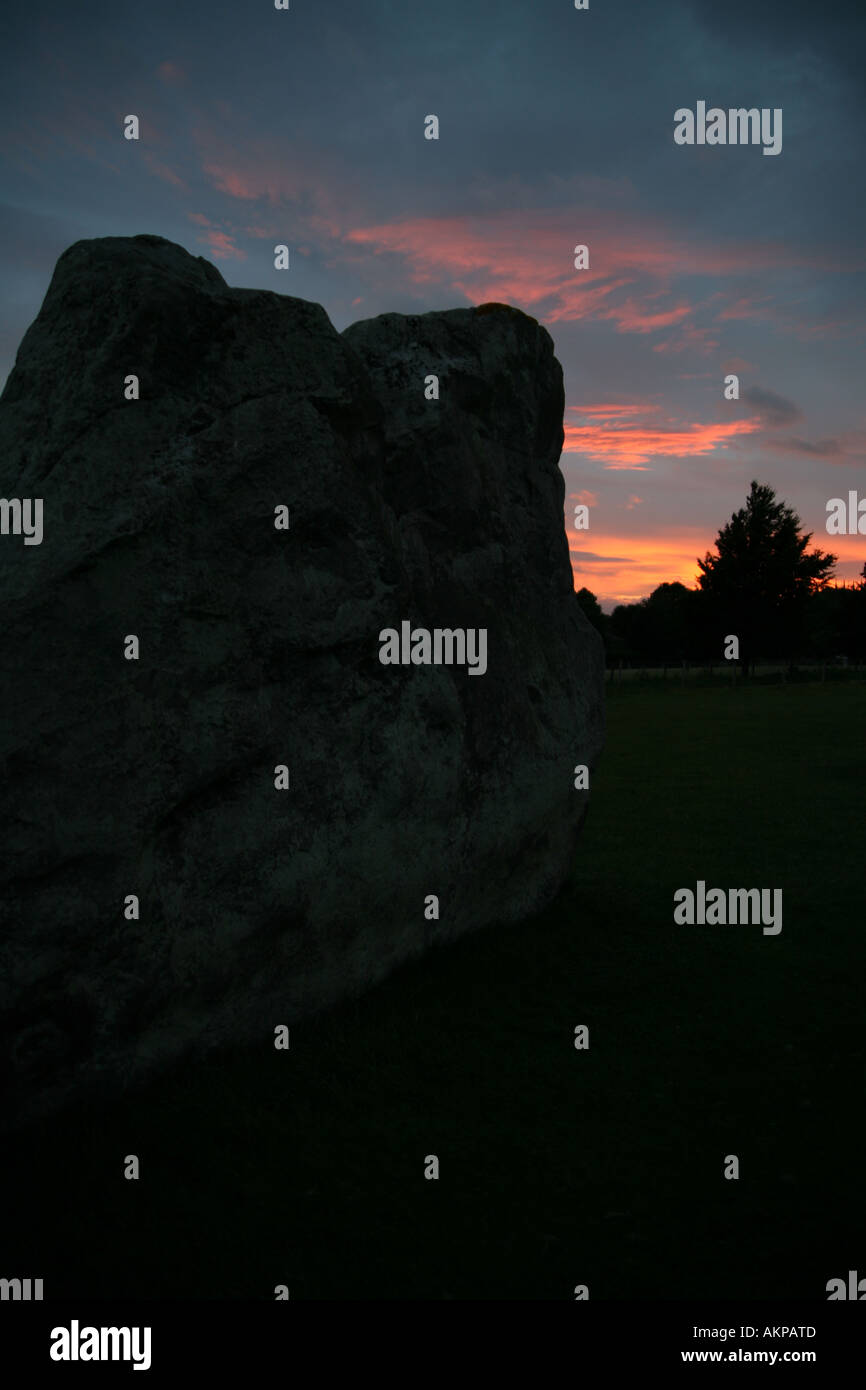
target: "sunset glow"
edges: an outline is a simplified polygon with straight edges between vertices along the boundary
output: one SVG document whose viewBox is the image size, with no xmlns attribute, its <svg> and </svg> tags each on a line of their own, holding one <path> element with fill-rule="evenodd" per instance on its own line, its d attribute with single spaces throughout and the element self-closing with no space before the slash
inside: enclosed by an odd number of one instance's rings
<svg viewBox="0 0 866 1390">
<path fill-rule="evenodd" d="M 762 426 L 759 419 L 742 419 L 721 423 L 701 423 L 677 424 L 670 420 L 648 423 L 644 417 L 655 417 L 661 414 L 661 408 L 655 405 L 619 405 L 614 406 L 596 405 L 567 407 L 563 453 L 580 453 L 590 458 L 603 460 L 607 469 L 645 469 L 653 456 L 679 458 L 703 455 L 725 446 L 730 439 L 755 432 Z"/>
</svg>

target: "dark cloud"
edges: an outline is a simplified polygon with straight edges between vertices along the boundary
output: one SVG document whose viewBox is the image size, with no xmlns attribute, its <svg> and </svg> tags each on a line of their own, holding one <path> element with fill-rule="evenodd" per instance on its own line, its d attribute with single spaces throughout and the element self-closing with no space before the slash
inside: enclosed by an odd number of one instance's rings
<svg viewBox="0 0 866 1390">
<path fill-rule="evenodd" d="M 841 456 L 845 451 L 840 441 L 832 438 L 823 440 L 813 441 L 797 438 L 787 438 L 773 441 L 773 447 L 781 450 L 800 453 L 809 456 L 830 458 Z"/>
<path fill-rule="evenodd" d="M 696 21 L 720 42 L 762 51 L 778 62 L 786 54 L 801 55 L 807 60 L 816 55 L 852 80 L 852 87 L 862 100 L 864 90 L 862 76 L 866 53 L 866 10 L 858 0 L 840 0 L 820 8 L 820 18 L 814 0 L 786 0 L 782 6 L 770 0 L 702 0 L 685 0 L 686 6 Z"/>
<path fill-rule="evenodd" d="M 747 387 L 742 393 L 743 400 L 759 413 L 766 424 L 775 427 L 784 425 L 803 418 L 802 412 L 794 403 L 778 393 L 759 387 Z"/>
<path fill-rule="evenodd" d="M 575 561 L 581 564 L 588 563 L 608 564 L 612 563 L 621 564 L 630 564 L 634 563 L 633 558 L 615 555 L 602 555 L 582 550 L 571 549 L 571 554 Z"/>
</svg>

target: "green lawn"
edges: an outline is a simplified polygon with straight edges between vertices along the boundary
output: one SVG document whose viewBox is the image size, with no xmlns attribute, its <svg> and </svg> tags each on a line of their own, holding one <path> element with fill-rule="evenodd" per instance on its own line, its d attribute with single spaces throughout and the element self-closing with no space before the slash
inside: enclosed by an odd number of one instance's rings
<svg viewBox="0 0 866 1390">
<path fill-rule="evenodd" d="M 269 1297 L 280 1282 L 297 1298 L 566 1298 L 583 1282 L 593 1298 L 823 1297 L 827 1279 L 866 1267 L 862 1197 L 864 1058 L 863 786 L 866 769 L 866 685 L 855 684 L 688 687 L 655 682 L 609 690 L 607 747 L 596 773 L 573 881 L 546 914 L 519 928 L 486 930 L 403 968 L 362 1000 L 292 1029 L 290 1053 L 274 1053 L 267 1028 L 261 1050 L 177 1072 L 105 1114 L 45 1126 L 16 1143 L 2 1272 L 45 1276 L 46 1296 Z M 703 878 L 709 886 L 783 888 L 785 926 L 778 937 L 763 936 L 760 926 L 674 926 L 673 893 Z M 141 1156 L 142 1179 L 130 1184 L 120 1176 L 127 1152 Z M 590 1051 L 575 1052 L 571 1037 L 578 1022 L 590 1026 Z M 423 1156 L 437 1154 L 441 1180 L 423 1180 Z M 722 1178 L 726 1154 L 740 1156 L 740 1181 Z"/>
</svg>

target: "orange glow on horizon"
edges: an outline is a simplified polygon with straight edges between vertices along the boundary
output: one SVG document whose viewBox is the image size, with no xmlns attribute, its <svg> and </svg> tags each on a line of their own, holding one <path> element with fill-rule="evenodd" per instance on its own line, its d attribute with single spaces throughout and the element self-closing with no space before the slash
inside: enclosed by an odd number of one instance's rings
<svg viewBox="0 0 866 1390">
<path fill-rule="evenodd" d="M 715 550 L 716 530 L 710 536 L 705 528 L 682 527 L 664 535 L 605 534 L 601 536 L 588 531 L 576 531 L 567 523 L 566 530 L 569 546 L 575 590 L 585 587 L 591 591 L 605 607 L 638 602 L 662 583 L 680 582 L 690 589 L 696 587 L 700 571 L 696 560 Z M 837 555 L 838 559 L 831 585 L 858 582 L 866 556 L 866 536 L 829 536 L 815 529 L 809 547 L 810 551 L 817 549 Z"/>
<path fill-rule="evenodd" d="M 605 605 L 636 602 L 648 595 L 661 583 L 678 581 L 691 588 L 696 585 L 699 572 L 696 557 L 705 555 L 709 544 L 705 529 L 683 528 L 667 536 L 606 533 L 602 536 L 589 531 L 575 532 L 570 523 L 566 528 L 571 559 L 575 590 L 586 587 Z"/>
</svg>

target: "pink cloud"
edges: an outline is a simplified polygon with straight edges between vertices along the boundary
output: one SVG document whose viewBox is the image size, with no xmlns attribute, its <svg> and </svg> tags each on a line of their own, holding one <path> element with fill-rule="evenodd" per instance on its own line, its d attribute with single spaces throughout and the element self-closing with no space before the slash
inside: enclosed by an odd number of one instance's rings
<svg viewBox="0 0 866 1390">
<path fill-rule="evenodd" d="M 150 151 L 144 150 L 143 155 L 144 161 L 151 172 L 173 186 L 183 189 L 187 189 L 187 184 L 167 165 L 157 159 Z"/>
<path fill-rule="evenodd" d="M 622 209 L 582 214 L 579 221 L 572 212 L 534 208 L 478 216 L 424 217 L 353 227 L 344 239 L 376 258 L 399 257 L 413 284 L 449 283 L 473 304 L 495 299 L 516 304 L 548 323 L 585 320 L 610 321 L 618 332 L 665 335 L 653 345 L 655 352 L 710 354 L 720 346 L 716 331 L 705 321 L 729 307 L 729 317 L 775 318 L 789 332 L 791 313 L 783 321 L 764 287 L 750 298 L 739 283 L 707 296 L 705 285 L 700 300 L 672 289 L 689 276 L 742 281 L 744 275 L 768 276 L 779 269 L 800 269 L 830 273 L 855 268 L 863 260 L 778 242 L 748 241 L 728 246 L 691 244 L 659 222 Z M 575 271 L 572 252 L 579 243 L 590 247 L 590 268 Z M 699 310 L 705 315 L 704 324 L 694 322 Z"/>
<path fill-rule="evenodd" d="M 242 168 L 236 168 L 226 161 L 209 159 L 204 162 L 203 171 L 214 187 L 229 196 L 247 202 L 266 201 L 274 207 L 291 206 L 293 226 L 302 221 L 304 230 L 322 238 L 336 239 L 341 235 L 342 222 L 332 209 L 339 201 L 314 175 L 297 168 L 293 170 L 285 167 L 285 160 L 256 157 Z M 257 235 L 277 235 L 275 231 L 260 230 Z"/>
<path fill-rule="evenodd" d="M 239 199 L 253 200 L 265 196 L 274 197 L 274 189 L 252 179 L 248 171 L 241 172 L 206 163 L 203 170 L 211 179 L 217 189 Z"/>
<path fill-rule="evenodd" d="M 596 316 L 601 319 L 615 319 L 617 323 L 617 331 L 624 332 L 646 333 L 656 331 L 661 328 L 672 326 L 681 322 L 693 312 L 692 306 L 681 304 L 669 310 L 655 312 L 643 310 L 630 298 L 621 304 L 600 312 Z"/>
<path fill-rule="evenodd" d="M 639 211 L 621 189 L 618 196 L 604 183 L 590 195 L 574 198 L 580 214 L 570 209 L 521 206 L 519 191 L 505 184 L 516 205 L 506 212 L 402 218 L 374 223 L 364 220 L 369 194 L 355 175 L 327 151 L 287 149 L 245 127 L 242 113 L 233 115 L 229 134 L 227 112 L 216 102 L 197 117 L 192 136 L 204 175 L 218 192 L 249 207 L 250 235 L 313 240 L 325 266 L 351 266 L 368 282 L 406 281 L 422 289 L 432 285 L 452 287 L 474 305 L 493 300 L 516 304 L 546 322 L 593 321 L 610 323 L 617 333 L 654 336 L 654 352 L 709 355 L 720 345 L 712 319 L 773 318 L 771 294 L 764 282 L 754 291 L 743 277 L 768 276 L 777 270 L 840 271 L 860 263 L 816 247 L 799 248 L 783 241 L 744 241 L 726 245 L 693 243 L 659 219 Z M 701 284 L 699 295 L 683 291 L 683 280 L 690 275 L 726 281 L 721 291 Z M 590 269 L 574 269 L 574 247 L 580 243 L 590 246 Z M 274 225 L 264 206 L 290 213 L 290 225 Z"/>
<path fill-rule="evenodd" d="M 419 285 L 448 280 L 475 304 L 498 299 L 524 306 L 549 322 L 588 319 L 612 321 L 619 332 L 652 333 L 667 329 L 678 329 L 665 351 L 712 350 L 718 345 L 710 330 L 687 322 L 699 306 L 680 295 L 673 304 L 658 303 L 675 280 L 685 275 L 721 276 L 760 272 L 780 267 L 841 268 L 840 262 L 815 252 L 805 252 L 780 243 L 749 243 L 725 248 L 696 246 L 682 242 L 660 225 L 623 227 L 621 219 L 598 214 L 575 235 L 575 217 L 569 212 L 524 211 L 478 217 L 418 218 L 355 228 L 347 233 L 346 241 L 376 256 L 399 256 L 405 261 L 410 280 Z M 573 249 L 581 239 L 590 247 L 590 269 L 578 272 L 573 266 Z M 617 293 L 627 287 L 631 291 L 624 299 Z"/>
<path fill-rule="evenodd" d="M 771 303 L 770 295 L 762 293 L 748 295 L 741 295 L 720 309 L 718 316 L 720 320 L 737 320 L 763 317 L 766 311 L 766 306 Z"/>
<path fill-rule="evenodd" d="M 653 345 L 652 351 L 662 354 L 677 354 L 687 351 L 706 355 L 716 350 L 720 345 L 718 340 L 712 336 L 712 329 L 684 323 L 678 326 L 677 331 L 671 338 Z"/>
<path fill-rule="evenodd" d="M 663 423 L 638 418 L 638 411 L 643 416 L 656 416 L 660 408 L 656 404 L 642 406 L 609 408 L 610 414 L 604 415 L 604 407 L 569 407 L 567 412 L 581 419 L 588 418 L 588 423 L 565 422 L 564 454 L 574 452 L 603 461 L 607 469 L 631 469 L 644 472 L 652 457 L 692 457 L 707 454 L 726 447 L 729 442 L 742 435 L 753 433 L 762 427 L 759 419 L 742 419 L 725 422 L 679 424 L 669 420 Z"/>
<path fill-rule="evenodd" d="M 290 145 L 286 147 L 273 139 L 265 139 L 245 126 L 243 116 L 232 113 L 225 103 L 215 102 L 208 113 L 199 113 L 192 130 L 192 138 L 203 174 L 216 190 L 245 203 L 266 203 L 275 208 L 291 208 L 293 227 L 300 225 L 317 237 L 337 239 L 352 219 L 350 202 L 357 180 L 337 163 L 330 152 Z M 257 208 L 254 220 L 261 226 L 271 223 Z M 232 132 L 225 136 L 220 128 L 230 123 Z"/>
<path fill-rule="evenodd" d="M 833 336 L 839 336 L 846 333 L 861 331 L 859 323 L 841 318 L 824 320 L 816 323 L 792 322 L 789 330 L 799 339 L 805 341 L 816 339 L 821 340 Z"/>
<path fill-rule="evenodd" d="M 247 260 L 246 252 L 236 246 L 234 235 L 221 230 L 202 213 L 187 213 L 188 219 L 197 225 L 206 229 L 203 234 L 198 236 L 197 240 L 209 247 L 213 255 L 218 259 L 234 259 Z"/>
<path fill-rule="evenodd" d="M 210 230 L 198 239 L 208 246 L 216 259 L 236 259 L 243 260 L 247 259 L 246 253 L 235 245 L 234 240 L 230 235 L 216 230 Z"/>
<path fill-rule="evenodd" d="M 590 405 L 583 405 L 579 407 L 568 407 L 579 412 L 582 417 L 600 417 L 607 420 L 611 420 L 644 414 L 648 410 L 656 410 L 658 406 L 643 404 L 622 404 L 601 403 Z"/>
</svg>

